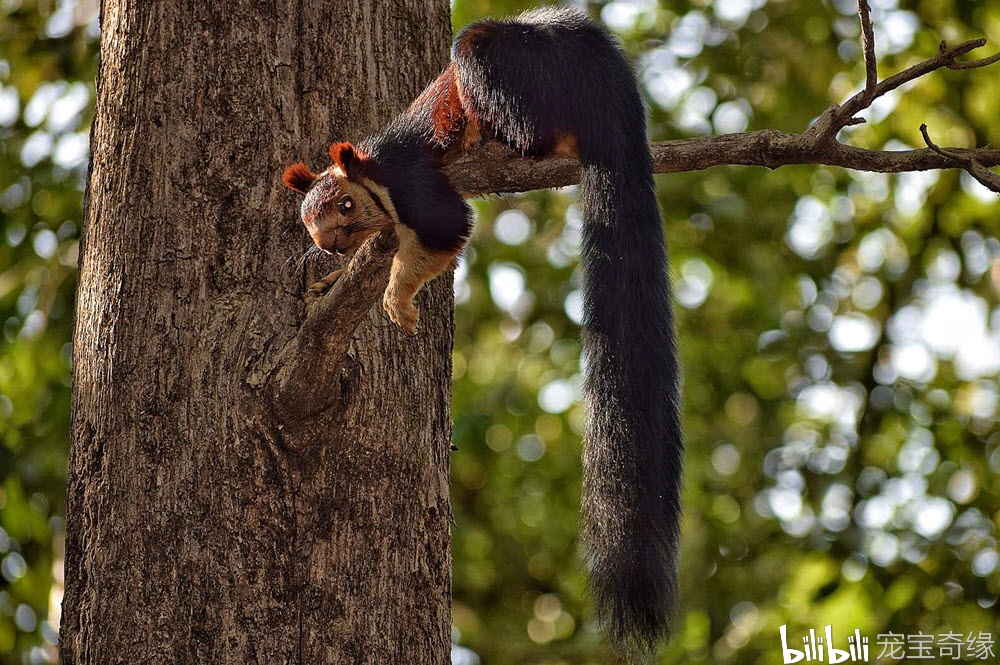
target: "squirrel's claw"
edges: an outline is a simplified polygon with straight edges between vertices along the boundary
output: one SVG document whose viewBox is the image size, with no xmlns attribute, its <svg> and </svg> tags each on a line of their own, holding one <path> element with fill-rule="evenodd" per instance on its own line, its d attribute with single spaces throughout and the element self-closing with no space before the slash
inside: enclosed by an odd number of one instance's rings
<svg viewBox="0 0 1000 665">
<path fill-rule="evenodd" d="M 318 281 L 310 285 L 306 293 L 306 300 L 313 300 L 323 296 L 335 283 L 343 273 L 346 268 L 342 268 L 333 271 Z"/>
<path fill-rule="evenodd" d="M 408 335 L 412 336 L 416 334 L 417 324 L 419 317 L 419 309 L 413 304 L 411 300 L 403 301 L 392 296 L 391 292 L 387 290 L 383 298 L 383 307 L 391 320 Z"/>
</svg>

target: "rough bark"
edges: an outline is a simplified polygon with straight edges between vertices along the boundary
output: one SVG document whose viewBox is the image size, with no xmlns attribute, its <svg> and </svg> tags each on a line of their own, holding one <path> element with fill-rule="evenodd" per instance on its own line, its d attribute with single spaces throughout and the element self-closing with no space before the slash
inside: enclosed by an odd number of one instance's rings
<svg viewBox="0 0 1000 665">
<path fill-rule="evenodd" d="M 280 168 L 302 157 L 319 167 L 331 139 L 360 137 L 400 110 L 447 61 L 449 5 L 442 0 L 404 0 L 394 3 L 249 0 L 103 1 L 101 64 L 83 245 L 75 340 L 73 445 L 69 470 L 66 587 L 61 635 L 63 663 L 442 663 L 448 661 L 450 617 L 448 465 L 451 320 L 451 277 L 438 279 L 420 296 L 421 330 L 413 339 L 399 333 L 376 307 L 345 315 L 345 355 L 333 375 L 320 371 L 330 360 L 295 334 L 307 319 L 305 284 L 335 266 L 297 263 L 309 242 L 297 219 L 297 202 L 279 183 Z M 270 386 L 294 348 L 300 372 L 317 372 L 312 391 L 274 392 Z"/>
</svg>

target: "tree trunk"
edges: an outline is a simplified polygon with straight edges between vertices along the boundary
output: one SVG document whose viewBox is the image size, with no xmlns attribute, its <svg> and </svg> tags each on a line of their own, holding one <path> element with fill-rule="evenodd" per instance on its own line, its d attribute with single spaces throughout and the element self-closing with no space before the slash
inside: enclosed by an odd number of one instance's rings
<svg viewBox="0 0 1000 665">
<path fill-rule="evenodd" d="M 75 331 L 73 446 L 69 470 L 66 584 L 61 640 L 63 663 L 445 663 L 449 659 L 450 593 L 448 471 L 452 279 L 438 279 L 422 294 L 420 332 L 408 339 L 375 306 L 336 331 L 351 341 L 345 358 L 307 357 L 304 366 L 341 368 L 328 382 L 320 371 L 308 404 L 274 404 L 297 393 L 268 388 L 307 316 L 303 288 L 333 264 L 302 266 L 298 260 L 307 246 L 294 197 L 279 185 L 281 168 L 300 158 L 322 168 L 332 139 L 361 137 L 404 107 L 446 62 L 450 21 L 445 0 L 403 0 L 397 3 L 249 0 L 103 1 L 101 61 Z"/>
</svg>

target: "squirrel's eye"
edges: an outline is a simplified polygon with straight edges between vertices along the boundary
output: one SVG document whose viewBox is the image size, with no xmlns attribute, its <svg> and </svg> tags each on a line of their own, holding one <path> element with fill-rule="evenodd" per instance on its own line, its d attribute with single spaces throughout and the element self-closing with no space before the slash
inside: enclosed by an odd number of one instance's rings
<svg viewBox="0 0 1000 665">
<path fill-rule="evenodd" d="M 342 214 L 346 214 L 352 212 L 355 208 L 355 203 L 353 199 L 349 196 L 344 196 L 338 203 L 339 210 Z"/>
</svg>

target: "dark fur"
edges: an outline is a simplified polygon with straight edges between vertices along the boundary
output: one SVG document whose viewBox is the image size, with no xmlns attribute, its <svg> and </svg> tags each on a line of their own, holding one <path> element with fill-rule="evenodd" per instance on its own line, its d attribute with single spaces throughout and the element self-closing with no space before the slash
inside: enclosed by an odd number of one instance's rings
<svg viewBox="0 0 1000 665">
<path fill-rule="evenodd" d="M 439 171 L 441 157 L 457 145 L 470 122 L 486 137 L 502 141 L 525 155 L 546 155 L 567 135 L 575 137 L 582 166 L 581 197 L 584 219 L 585 312 L 583 337 L 587 360 L 586 392 L 591 412 L 584 456 L 583 537 L 597 610 L 614 643 L 647 650 L 668 633 L 670 615 L 677 596 L 676 564 L 679 530 L 682 447 L 677 366 L 662 225 L 654 192 L 643 105 L 629 64 L 610 36 L 575 9 L 553 8 L 528 12 L 512 20 L 484 21 L 466 28 L 454 42 L 452 64 L 406 111 L 381 132 L 360 143 L 356 154 L 336 145 L 334 159 L 363 160 L 364 175 L 386 186 L 400 219 L 430 249 L 458 249 L 470 233 L 470 210 Z"/>
<path fill-rule="evenodd" d="M 380 132 L 362 141 L 358 147 L 370 164 L 366 168 L 369 177 L 387 188 L 401 223 L 413 229 L 423 245 L 434 250 L 451 250 L 463 245 L 471 230 L 471 210 L 439 170 L 443 152 L 433 139 L 434 128 L 430 117 L 407 113 L 398 117 Z"/>
</svg>

